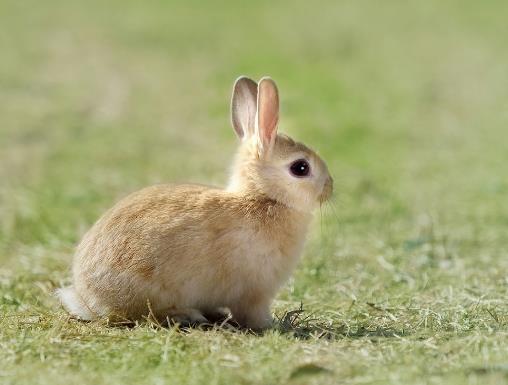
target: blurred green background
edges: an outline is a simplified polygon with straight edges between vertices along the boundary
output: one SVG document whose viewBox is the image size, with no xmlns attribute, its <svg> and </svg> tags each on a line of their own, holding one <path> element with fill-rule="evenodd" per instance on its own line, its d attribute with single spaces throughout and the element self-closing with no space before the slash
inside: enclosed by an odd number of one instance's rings
<svg viewBox="0 0 508 385">
<path fill-rule="evenodd" d="M 9 383 L 62 383 L 69 381 L 112 384 L 126 380 L 154 383 L 401 383 L 500 383 L 508 379 L 508 184 L 506 166 L 508 159 L 508 3 L 504 1 L 236 1 L 4 1 L 0 2 L 0 362 L 0 380 Z M 50 293 L 69 280 L 69 267 L 74 245 L 101 213 L 126 194 L 149 184 L 172 181 L 224 184 L 237 142 L 229 123 L 229 100 L 233 79 L 242 74 L 256 79 L 268 74 L 277 81 L 281 95 L 281 130 L 316 149 L 327 162 L 336 181 L 334 202 L 318 213 L 302 263 L 273 306 L 277 317 L 303 303 L 309 318 L 300 322 L 292 332 L 282 326 L 262 337 L 195 330 L 186 335 L 145 325 L 126 331 L 69 321 Z"/>
</svg>

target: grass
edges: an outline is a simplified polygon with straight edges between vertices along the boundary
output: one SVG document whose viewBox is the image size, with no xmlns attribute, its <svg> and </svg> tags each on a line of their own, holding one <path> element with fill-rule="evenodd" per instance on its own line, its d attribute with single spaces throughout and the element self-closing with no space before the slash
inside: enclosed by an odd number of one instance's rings
<svg viewBox="0 0 508 385">
<path fill-rule="evenodd" d="M 508 33 L 506 1 L 387 1 L 379 4 L 365 1 L 198 2 L 72 1 L 23 2 L 4 0 L 0 7 L 0 171 L 0 383 L 11 384 L 164 384 L 499 384 L 508 382 L 508 139 L 508 85 L 506 74 L 508 55 L 503 37 Z M 228 119 L 228 99 L 233 79 L 243 73 L 256 78 L 268 74 L 278 81 L 282 99 L 282 130 L 320 150 L 336 180 L 336 200 L 318 213 L 301 264 L 272 307 L 279 325 L 261 336 L 230 330 L 181 330 L 145 323 L 132 328 L 112 328 L 100 322 L 87 324 L 70 320 L 52 296 L 53 290 L 69 281 L 69 267 L 74 245 L 93 221 L 119 198 L 146 185 L 166 181 L 190 181 L 224 184 L 235 141 Z"/>
</svg>

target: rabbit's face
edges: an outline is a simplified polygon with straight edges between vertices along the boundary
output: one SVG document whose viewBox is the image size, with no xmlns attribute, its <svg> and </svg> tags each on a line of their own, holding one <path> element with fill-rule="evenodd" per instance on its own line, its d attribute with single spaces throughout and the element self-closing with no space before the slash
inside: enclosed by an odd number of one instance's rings
<svg viewBox="0 0 508 385">
<path fill-rule="evenodd" d="M 320 203 L 330 198 L 333 188 L 333 181 L 323 160 L 313 151 L 304 145 L 293 140 L 289 137 L 284 135 L 277 135 L 273 149 L 268 157 L 260 158 L 256 178 L 258 184 L 266 195 L 302 211 L 311 211 Z"/>
<path fill-rule="evenodd" d="M 269 197 L 301 211 L 311 211 L 319 204 L 329 199 L 333 189 L 333 180 L 324 161 L 313 151 L 304 145 L 295 141 L 286 135 L 277 135 L 272 150 L 267 154 L 260 153 L 259 143 L 255 138 L 245 141 L 241 146 L 236 159 L 230 184 L 230 190 L 241 190 L 254 191 Z"/>
</svg>

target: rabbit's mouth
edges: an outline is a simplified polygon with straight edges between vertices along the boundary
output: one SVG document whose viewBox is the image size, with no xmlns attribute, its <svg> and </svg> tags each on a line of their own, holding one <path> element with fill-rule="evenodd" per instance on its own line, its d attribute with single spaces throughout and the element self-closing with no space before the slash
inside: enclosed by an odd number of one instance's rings
<svg viewBox="0 0 508 385">
<path fill-rule="evenodd" d="M 322 203 L 326 201 L 331 197 L 333 190 L 333 179 L 329 176 L 325 182 L 321 193 L 318 198 L 320 203 Z"/>
</svg>

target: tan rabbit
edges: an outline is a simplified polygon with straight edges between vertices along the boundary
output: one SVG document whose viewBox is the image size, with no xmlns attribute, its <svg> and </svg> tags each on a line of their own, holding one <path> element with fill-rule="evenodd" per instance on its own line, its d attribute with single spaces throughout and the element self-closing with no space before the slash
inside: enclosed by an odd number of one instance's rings
<svg viewBox="0 0 508 385">
<path fill-rule="evenodd" d="M 235 320 L 242 326 L 254 329 L 264 329 L 272 324 L 270 305 L 279 288 L 288 278 L 300 256 L 313 209 L 331 195 L 333 183 L 323 160 L 312 150 L 284 135 L 277 135 L 279 100 L 276 85 L 270 78 L 262 78 L 258 84 L 249 78 L 241 77 L 235 82 L 232 98 L 232 124 L 241 141 L 228 187 L 220 189 L 199 185 L 156 185 L 129 195 L 104 214 L 85 235 L 78 247 L 73 262 L 73 285 L 59 290 L 58 294 L 66 309 L 73 315 L 85 321 L 104 316 L 138 319 L 151 313 L 162 321 L 168 318 L 193 322 L 206 322 L 206 316 L 223 307 L 229 308 Z"/>
</svg>

